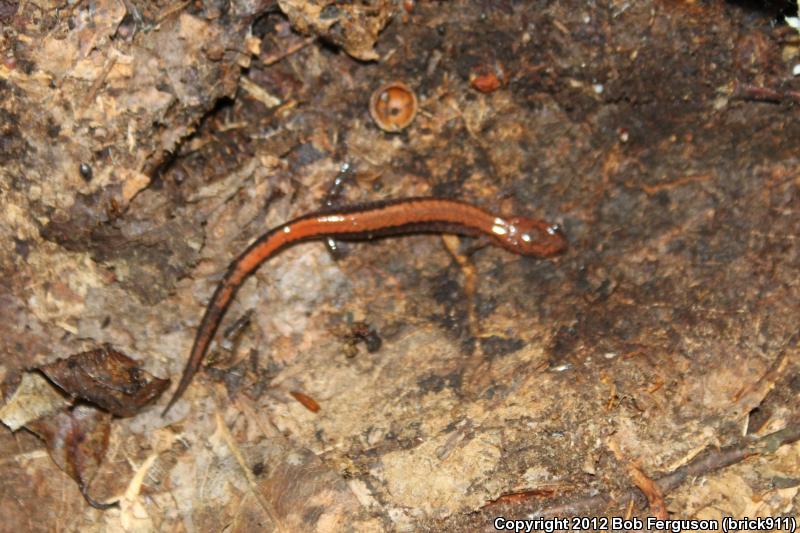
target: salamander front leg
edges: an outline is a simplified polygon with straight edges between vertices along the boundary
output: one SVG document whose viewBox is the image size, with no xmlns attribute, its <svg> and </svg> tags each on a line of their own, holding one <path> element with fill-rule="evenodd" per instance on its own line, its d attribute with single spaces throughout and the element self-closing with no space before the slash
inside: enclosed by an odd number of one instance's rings
<svg viewBox="0 0 800 533">
<path fill-rule="evenodd" d="M 323 208 L 326 210 L 332 210 L 336 209 L 342 205 L 342 200 L 345 189 L 352 178 L 353 172 L 352 166 L 348 161 L 341 164 L 339 171 L 329 187 L 327 192 L 323 200 Z M 349 246 L 343 242 L 328 236 L 324 241 L 327 248 L 330 254 L 334 260 L 341 260 L 349 254 Z"/>
</svg>

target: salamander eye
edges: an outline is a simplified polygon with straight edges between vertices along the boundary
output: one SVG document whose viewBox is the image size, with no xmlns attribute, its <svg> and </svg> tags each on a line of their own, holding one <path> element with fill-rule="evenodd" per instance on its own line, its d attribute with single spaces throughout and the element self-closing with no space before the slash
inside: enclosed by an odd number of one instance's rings
<svg viewBox="0 0 800 533">
<path fill-rule="evenodd" d="M 549 226 L 548 226 L 546 230 L 549 235 L 554 236 L 563 233 L 562 229 L 560 225 L 561 224 L 553 224 Z"/>
</svg>

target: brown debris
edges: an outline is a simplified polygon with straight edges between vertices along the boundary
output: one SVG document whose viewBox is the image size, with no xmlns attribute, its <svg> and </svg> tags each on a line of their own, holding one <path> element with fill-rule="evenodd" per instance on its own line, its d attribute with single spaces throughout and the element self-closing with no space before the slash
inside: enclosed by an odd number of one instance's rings
<svg viewBox="0 0 800 533">
<path fill-rule="evenodd" d="M 315 413 L 319 412 L 321 407 L 318 402 L 311 397 L 304 393 L 300 391 L 290 391 L 290 395 L 294 398 L 300 403 L 307 409 L 312 412 Z"/>
<path fill-rule="evenodd" d="M 507 82 L 507 75 L 503 67 L 498 61 L 493 64 L 484 64 L 473 68 L 469 78 L 470 84 L 473 88 L 483 93 L 488 94 L 502 88 Z"/>
</svg>

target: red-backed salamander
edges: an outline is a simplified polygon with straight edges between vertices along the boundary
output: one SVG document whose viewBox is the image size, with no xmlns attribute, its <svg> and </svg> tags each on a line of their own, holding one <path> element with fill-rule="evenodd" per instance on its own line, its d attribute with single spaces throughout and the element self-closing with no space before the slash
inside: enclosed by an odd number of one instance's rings
<svg viewBox="0 0 800 533">
<path fill-rule="evenodd" d="M 462 201 L 437 198 L 408 198 L 316 212 L 302 216 L 272 229 L 257 239 L 237 258 L 232 262 L 209 302 L 201 322 L 188 360 L 177 388 L 161 416 L 165 415 L 185 391 L 201 364 L 229 305 L 246 278 L 264 262 L 286 247 L 302 242 L 332 238 L 338 240 L 366 240 L 397 235 L 421 233 L 447 233 L 468 236 L 488 236 L 492 243 L 516 254 L 543 257 L 555 255 L 567 249 L 567 240 L 559 227 L 541 220 L 522 217 L 501 217 Z"/>
</svg>

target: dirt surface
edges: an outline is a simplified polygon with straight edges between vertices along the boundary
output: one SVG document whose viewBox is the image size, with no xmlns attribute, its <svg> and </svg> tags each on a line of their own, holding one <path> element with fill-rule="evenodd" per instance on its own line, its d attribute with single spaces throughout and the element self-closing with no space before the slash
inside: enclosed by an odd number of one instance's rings
<svg viewBox="0 0 800 533">
<path fill-rule="evenodd" d="M 519 519 L 540 516 L 797 517 L 800 506 L 800 283 L 800 77 L 800 35 L 784 23 L 790 4 L 734 2 L 366 2 L 350 4 L 316 1 L 175 3 L 98 0 L 71 3 L 0 0 L 0 344 L 4 405 L 0 410 L 0 511 L 6 531 L 155 531 L 494 531 L 495 516 Z M 57 460 L 35 434 L 42 404 L 64 410 L 65 399 L 29 370 L 108 343 L 160 378 L 178 379 L 205 305 L 229 262 L 255 238 L 283 221 L 319 207 L 343 163 L 351 165 L 343 203 L 426 195 L 460 198 L 500 213 L 519 213 L 560 223 L 571 241 L 568 253 L 552 259 L 523 258 L 473 240 L 424 235 L 349 245 L 337 260 L 318 242 L 287 249 L 247 281 L 227 315 L 207 367 L 165 419 L 157 405 L 125 418 L 104 418 L 89 476 L 75 457 Z M 395 80 L 415 90 L 419 109 L 411 125 L 398 134 L 381 132 L 368 112 L 371 92 Z M 82 419 L 97 421 L 80 402 L 66 419 L 74 436 Z M 382 341 L 372 354 L 352 335 L 359 326 Z M 77 478 L 97 502 L 119 502 L 108 510 L 93 509 L 82 495 Z"/>
</svg>

